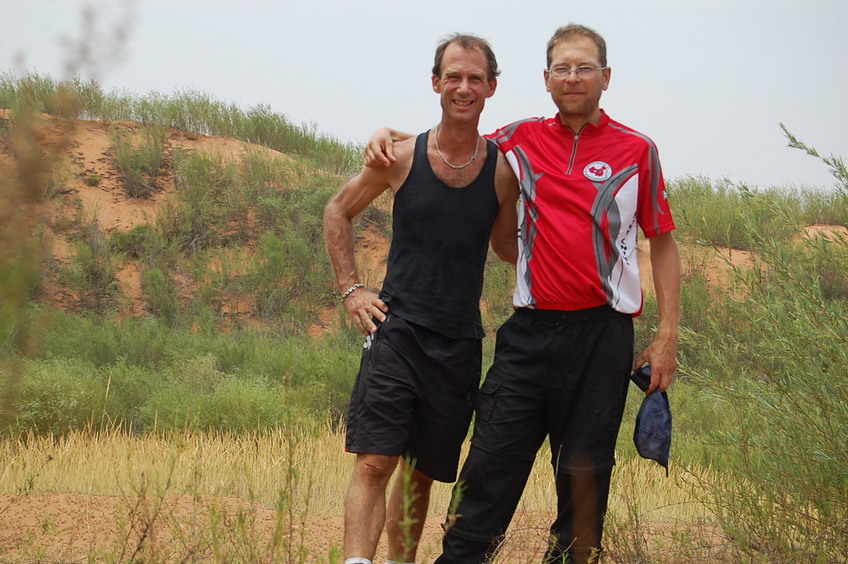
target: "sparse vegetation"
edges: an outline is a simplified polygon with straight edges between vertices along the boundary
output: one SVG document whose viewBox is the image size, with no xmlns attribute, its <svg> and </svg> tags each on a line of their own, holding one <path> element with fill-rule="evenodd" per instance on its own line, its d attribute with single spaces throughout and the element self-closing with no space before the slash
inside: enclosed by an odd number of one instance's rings
<svg viewBox="0 0 848 564">
<path fill-rule="evenodd" d="M 284 115 L 275 113 L 266 105 L 258 105 L 246 110 L 214 99 L 202 92 L 184 91 L 170 95 L 154 92 L 141 96 L 134 96 L 121 92 L 104 92 L 96 82 L 86 82 L 76 79 L 65 82 L 56 81 L 49 76 L 33 73 L 20 78 L 10 72 L 0 73 L 0 107 L 15 110 L 25 107 L 34 112 L 89 119 L 128 121 L 162 125 L 201 134 L 228 137 L 263 145 L 281 152 L 298 156 L 314 167 L 335 174 L 353 174 L 361 165 L 362 159 L 360 147 L 350 143 L 345 144 L 331 137 L 319 134 L 314 126 L 292 124 Z"/>
<path fill-rule="evenodd" d="M 76 293 L 81 308 L 99 314 L 104 313 L 117 302 L 119 290 L 115 275 L 121 258 L 113 253 L 105 235 L 102 231 L 96 214 L 89 216 L 84 210 L 80 210 L 78 220 L 74 223 L 80 227 L 74 235 L 75 251 L 67 266 L 60 270 L 59 279 Z"/>
<path fill-rule="evenodd" d="M 114 131 L 113 136 L 113 148 L 118 168 L 129 196 L 135 198 L 144 198 L 149 197 L 158 189 L 157 180 L 162 170 L 165 147 L 165 129 L 161 126 L 149 125 L 142 128 L 142 133 L 136 139 L 125 131 Z"/>
<path fill-rule="evenodd" d="M 286 120 L 262 107 L 243 112 L 195 93 L 137 98 L 103 93 L 96 84 L 58 84 L 43 75 L 22 78 L 0 77 L 0 106 L 12 108 L 12 118 L 0 120 L 0 143 L 12 158 L 0 176 L 0 409 L 7 465 L 0 477 L 0 490 L 12 505 L 25 496 L 57 491 L 122 496 L 129 501 L 107 554 L 90 554 L 91 560 L 337 562 L 339 554 L 305 554 L 301 533 L 306 513 L 339 515 L 343 492 L 321 493 L 347 484 L 347 469 L 339 434 L 359 356 L 359 336 L 342 314 L 315 339 L 306 332 L 337 306 L 321 235 L 320 208 L 342 180 L 333 173 L 350 171 L 359 153 L 300 127 L 281 140 Z M 685 263 L 679 376 L 670 393 L 676 422 L 670 479 L 636 455 L 627 423 L 622 428 L 605 555 L 611 562 L 835 562 L 848 553 L 848 300 L 848 183 L 842 158 L 824 157 L 838 184 L 832 192 L 777 188 L 757 190 L 700 177 L 676 179 L 669 186 Z M 247 139 L 288 152 L 287 156 L 250 150 L 231 162 L 206 154 L 159 150 L 171 191 L 146 194 L 159 198 L 156 218 L 128 229 L 104 229 L 99 218 L 59 187 L 69 182 L 61 143 L 46 154 L 36 143 L 34 111 L 102 119 L 125 119 Z M 501 562 L 537 561 L 532 551 L 543 545 L 553 497 L 548 465 L 542 461 L 522 503 L 525 511 L 503 548 Z M 513 270 L 492 258 L 487 266 L 483 321 L 490 335 L 509 314 Z M 194 517 L 176 538 L 153 535 L 175 519 L 168 503 L 180 495 L 192 500 Z M 130 316 L 117 278 L 128 264 L 139 272 L 139 311 Z M 656 306 L 650 295 L 637 325 L 638 347 L 646 345 L 656 321 Z M 60 261 L 46 252 L 47 232 L 73 241 L 69 257 Z M 378 208 L 357 226 L 377 234 L 390 230 L 389 213 Z M 65 311 L 52 306 L 44 288 L 59 286 L 70 295 Z M 439 519 L 450 502 L 446 487 L 431 504 Z M 257 513 L 273 507 L 273 527 L 260 528 Z M 63 213 L 46 217 L 38 212 L 49 197 Z M 786 131 L 791 147 L 822 158 Z M 55 560 L 31 547 L 23 560 Z M 635 419 L 639 396 L 629 399 L 626 421 Z M 79 186 L 94 186 L 95 172 L 78 177 Z M 485 339 L 485 353 L 491 359 L 494 338 Z M 233 496 L 245 503 L 236 509 L 227 505 Z"/>
</svg>

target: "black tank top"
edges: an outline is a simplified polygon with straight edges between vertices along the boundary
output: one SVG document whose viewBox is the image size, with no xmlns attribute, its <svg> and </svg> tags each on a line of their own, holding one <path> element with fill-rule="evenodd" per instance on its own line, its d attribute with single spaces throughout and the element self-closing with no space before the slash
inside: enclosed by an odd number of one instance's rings
<svg viewBox="0 0 848 564">
<path fill-rule="evenodd" d="M 495 175 L 497 148 L 487 140 L 487 156 L 481 172 L 469 185 L 461 188 L 451 187 L 440 180 L 431 168 L 427 154 L 428 131 L 417 137 L 411 168 L 407 178 L 395 195 L 393 206 L 393 234 L 387 262 L 387 273 L 380 296 L 390 307 L 393 314 L 453 338 L 482 338 L 484 334 L 479 307 L 483 281 L 483 270 L 493 223 L 499 211 L 499 204 L 495 188 Z"/>
</svg>

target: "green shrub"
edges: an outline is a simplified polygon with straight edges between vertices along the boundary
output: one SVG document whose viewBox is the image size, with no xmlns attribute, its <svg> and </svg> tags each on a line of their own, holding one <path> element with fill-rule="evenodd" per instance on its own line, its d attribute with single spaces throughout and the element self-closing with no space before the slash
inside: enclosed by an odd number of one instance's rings
<svg viewBox="0 0 848 564">
<path fill-rule="evenodd" d="M 127 231 L 116 231 L 112 233 L 109 242 L 112 252 L 120 254 L 132 259 L 143 259 L 150 264 L 161 259 L 166 255 L 174 252 L 167 249 L 167 243 L 154 226 L 149 224 L 142 224 L 133 227 Z"/>
<path fill-rule="evenodd" d="M 142 128 L 141 140 L 136 140 L 131 133 L 115 131 L 112 136 L 112 144 L 117 165 L 129 196 L 135 198 L 144 198 L 149 197 L 158 189 L 157 180 L 161 172 L 166 141 L 164 127 L 149 125 Z"/>
<path fill-rule="evenodd" d="M 157 218 L 157 226 L 167 239 L 176 243 L 180 249 L 195 253 L 223 244 L 227 240 L 229 220 L 238 220 L 238 208 L 228 204 L 229 192 L 236 190 L 239 184 L 237 169 L 233 166 L 220 164 L 205 156 L 196 154 L 176 153 L 175 158 L 175 182 L 177 190 L 177 197 L 164 203 Z"/>
<path fill-rule="evenodd" d="M 119 286 L 116 275 L 121 258 L 113 254 L 107 239 L 102 232 L 95 212 L 92 216 L 80 219 L 80 228 L 76 236 L 75 252 L 66 265 L 61 269 L 60 277 L 63 282 L 78 294 L 80 303 L 83 308 L 102 314 L 117 304 L 119 293 Z"/>
<path fill-rule="evenodd" d="M 103 318 L 85 317 L 62 312 L 55 312 L 49 327 L 42 335 L 39 359 L 77 359 L 88 362 L 96 366 L 109 366 L 123 363 L 132 366 L 137 366 L 152 370 L 158 370 L 167 364 L 170 355 L 183 344 L 182 334 L 174 332 L 155 318 L 128 318 L 121 321 L 110 321 Z"/>
<path fill-rule="evenodd" d="M 80 429 L 98 421 L 105 408 L 105 388 L 91 365 L 69 359 L 35 363 L 27 363 L 23 378 L 17 391 L 15 419 L 3 421 L 4 425 L 9 425 L 21 430 L 32 430 L 41 434 L 61 434 L 72 429 Z"/>
<path fill-rule="evenodd" d="M 177 292 L 173 281 L 167 279 L 161 270 L 154 268 L 150 268 L 143 271 L 142 282 L 142 286 L 144 290 L 147 303 L 150 310 L 153 314 L 159 316 L 167 325 L 171 326 L 176 322 L 179 311 L 179 304 Z"/>
<path fill-rule="evenodd" d="M 713 494 L 709 505 L 721 521 L 727 536 L 756 560 L 821 562 L 836 561 L 848 553 L 848 454 L 848 388 L 843 381 L 848 360 L 848 302 L 844 299 L 848 241 L 844 236 L 804 243 L 770 237 L 761 230 L 760 216 L 747 216 L 741 226 L 751 234 L 752 249 L 758 258 L 755 270 L 736 272 L 743 293 L 740 299 L 725 299 L 698 333 L 686 336 L 684 349 L 701 348 L 698 364 L 685 368 L 705 386 L 703 400 L 718 408 L 716 417 L 705 433 L 706 442 L 721 449 L 712 461 L 732 478 L 722 484 L 708 484 Z M 763 209 L 778 219 L 793 215 L 793 207 L 785 202 L 766 202 Z M 844 183 L 840 190 L 848 189 L 848 179 L 836 159 L 836 174 Z"/>
<path fill-rule="evenodd" d="M 297 247 L 300 243 L 299 239 L 285 241 L 272 232 L 266 232 L 260 236 L 256 248 L 256 258 L 253 271 L 245 277 L 245 290 L 253 296 L 256 306 L 257 314 L 264 319 L 269 319 L 283 315 L 286 311 L 289 303 L 293 296 L 293 280 L 296 275 L 296 262 L 292 261 L 288 255 L 291 249 Z"/>
<path fill-rule="evenodd" d="M 302 163 L 281 155 L 277 155 L 257 150 L 247 150 L 242 155 L 240 171 L 246 198 L 251 202 L 255 202 L 265 197 L 279 196 L 281 187 L 294 186 L 310 174 Z"/>
<path fill-rule="evenodd" d="M 242 381 L 251 394 L 264 388 L 271 401 L 281 401 L 323 420 L 328 412 L 337 417 L 344 413 L 361 352 L 361 335 L 348 323 L 341 330 L 329 332 L 323 339 L 304 339 L 299 335 L 284 339 L 277 331 L 267 335 L 238 329 L 226 335 L 214 328 L 203 333 L 180 326 L 168 327 L 163 320 L 152 318 L 128 319 L 118 322 L 101 321 L 58 312 L 45 333 L 37 362 L 58 363 L 66 362 L 88 368 L 102 388 L 95 395 L 105 398 L 107 385 L 111 377 L 111 389 L 106 411 L 111 422 L 132 422 L 135 428 L 151 428 L 154 413 L 171 414 L 168 425 L 178 425 L 177 413 L 200 409 L 205 403 L 195 401 L 190 394 L 221 394 L 218 381 L 227 377 Z M 208 414 L 197 420 L 180 420 L 179 425 L 210 420 L 213 416 Z M 232 382 L 226 390 L 241 389 Z M 215 402 L 232 401 L 217 396 Z M 234 429 L 243 423 L 237 422 L 228 427 Z M 266 425 L 269 415 L 260 420 Z M 46 378 L 37 385 L 45 386 Z M 149 395 L 159 389 L 155 397 Z"/>
<path fill-rule="evenodd" d="M 831 547 L 833 555 L 847 553 L 848 526 L 844 511 L 848 504 L 848 456 L 848 389 L 844 384 L 844 370 L 848 363 L 848 310 L 842 302 L 824 300 L 820 291 L 802 286 L 804 277 L 796 277 L 797 284 L 778 285 L 753 280 L 749 298 L 732 308 L 737 320 L 755 320 L 726 326 L 721 341 L 718 335 L 708 336 L 714 354 L 712 366 L 703 368 L 702 377 L 713 384 L 710 394 L 732 414 L 730 428 L 719 426 L 724 432 L 713 436 L 712 444 L 722 444 L 722 463 L 737 480 L 714 491 L 716 510 L 731 533 L 751 546 L 758 546 L 768 557 L 780 560 L 791 554 L 806 560 L 821 552 L 823 546 Z M 768 267 L 794 269 L 797 265 L 771 262 Z"/>
</svg>

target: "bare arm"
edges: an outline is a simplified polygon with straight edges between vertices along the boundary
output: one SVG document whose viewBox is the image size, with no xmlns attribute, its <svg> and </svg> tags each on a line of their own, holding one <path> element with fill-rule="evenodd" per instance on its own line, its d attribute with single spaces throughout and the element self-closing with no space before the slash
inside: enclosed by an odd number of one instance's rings
<svg viewBox="0 0 848 564">
<path fill-rule="evenodd" d="M 371 136 L 365 148 L 365 166 L 371 168 L 388 167 L 397 160 L 394 150 L 394 143 L 411 138 L 414 135 L 385 127 L 382 127 L 375 131 Z"/>
<path fill-rule="evenodd" d="M 500 204 L 500 211 L 493 225 L 490 241 L 493 250 L 500 259 L 513 265 L 517 264 L 518 256 L 517 223 L 517 204 L 519 193 L 518 182 L 503 153 L 498 150 L 498 160 L 495 177 L 496 189 Z"/>
<path fill-rule="evenodd" d="M 335 272 L 338 291 L 343 293 L 361 282 L 357 270 L 354 255 L 352 220 L 383 192 L 391 187 L 389 169 L 375 170 L 364 168 L 361 172 L 347 181 L 325 206 L 323 215 L 324 235 L 329 256 Z M 358 288 L 348 295 L 343 302 L 358 329 L 366 335 L 377 330 L 372 317 L 384 322 L 388 307 L 376 294 L 366 288 Z"/>
<path fill-rule="evenodd" d="M 647 362 L 651 364 L 652 376 L 648 394 L 657 388 L 664 390 L 670 386 L 677 366 L 677 352 L 680 303 L 681 273 L 679 250 L 672 233 L 668 232 L 649 239 L 650 249 L 650 256 L 659 316 L 659 326 L 655 339 L 636 359 L 635 368 Z"/>
</svg>

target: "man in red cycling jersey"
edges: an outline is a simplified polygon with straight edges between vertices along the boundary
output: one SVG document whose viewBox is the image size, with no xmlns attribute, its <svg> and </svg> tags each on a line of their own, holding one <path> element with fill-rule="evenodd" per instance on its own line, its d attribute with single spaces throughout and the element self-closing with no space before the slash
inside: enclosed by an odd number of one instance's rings
<svg viewBox="0 0 848 564">
<path fill-rule="evenodd" d="M 543 562 L 595 562 L 598 558 L 614 460 L 614 450 L 624 408 L 631 369 L 649 362 L 653 370 L 648 392 L 670 386 L 676 366 L 680 289 L 680 259 L 657 150 L 650 138 L 611 119 L 600 107 L 600 98 L 611 82 L 604 40 L 596 31 L 571 23 L 557 30 L 548 43 L 545 85 L 558 109 L 556 117 L 524 120 L 503 127 L 490 136 L 506 156 L 519 179 L 521 194 L 519 213 L 519 254 L 513 316 L 499 329 L 494 361 L 475 402 L 476 418 L 470 451 L 458 478 L 464 486 L 455 521 L 446 532 L 438 563 L 479 563 L 491 558 L 505 535 L 540 446 L 549 437 L 558 501 L 558 514 L 550 529 L 550 545 Z M 640 228 L 650 245 L 650 258 L 659 315 L 658 331 L 652 343 L 634 359 L 632 318 L 641 313 L 643 301 L 637 257 L 637 233 Z M 391 136 L 401 139 L 405 135 L 383 129 L 374 134 L 365 153 L 371 167 L 392 161 Z"/>
</svg>

